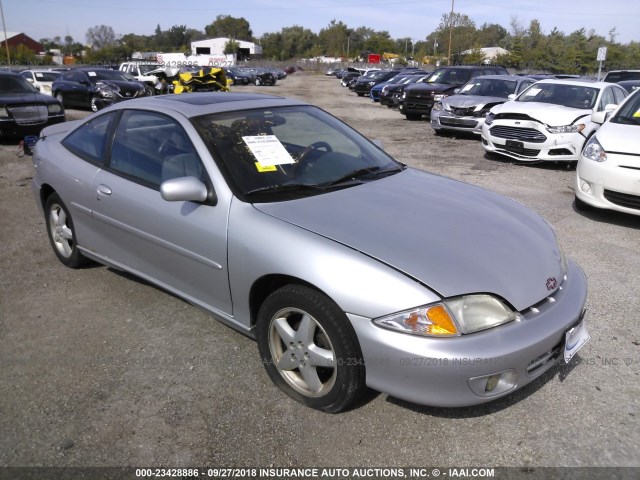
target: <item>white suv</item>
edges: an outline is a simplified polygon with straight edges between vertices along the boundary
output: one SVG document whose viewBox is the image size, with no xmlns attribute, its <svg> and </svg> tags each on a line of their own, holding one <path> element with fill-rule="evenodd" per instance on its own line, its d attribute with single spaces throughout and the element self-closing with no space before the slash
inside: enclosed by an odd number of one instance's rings
<svg viewBox="0 0 640 480">
<path fill-rule="evenodd" d="M 520 161 L 577 161 L 585 143 L 600 125 L 591 121 L 591 114 L 598 111 L 612 111 L 629 95 L 625 89 L 616 84 L 580 79 L 549 79 L 535 83 L 512 100 L 492 108 L 486 118 L 482 130 L 482 143 L 486 152 L 500 154 Z"/>
</svg>

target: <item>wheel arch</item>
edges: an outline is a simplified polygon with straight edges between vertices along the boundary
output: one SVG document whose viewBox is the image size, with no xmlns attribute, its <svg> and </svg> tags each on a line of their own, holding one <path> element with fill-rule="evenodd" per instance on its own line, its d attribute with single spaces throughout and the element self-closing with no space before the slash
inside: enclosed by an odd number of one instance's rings
<svg viewBox="0 0 640 480">
<path fill-rule="evenodd" d="M 45 183 L 40 186 L 39 197 L 41 204 L 42 207 L 44 208 L 45 205 L 47 200 L 51 194 L 56 193 L 55 189 L 51 186 L 50 185 Z"/>
<path fill-rule="evenodd" d="M 270 294 L 287 285 L 299 285 L 308 287 L 317 291 L 324 295 L 335 303 L 326 293 L 316 286 L 300 278 L 294 276 L 282 274 L 268 274 L 256 280 L 251 287 L 249 294 L 249 298 L 250 324 L 252 328 L 256 325 L 259 309 Z"/>
</svg>

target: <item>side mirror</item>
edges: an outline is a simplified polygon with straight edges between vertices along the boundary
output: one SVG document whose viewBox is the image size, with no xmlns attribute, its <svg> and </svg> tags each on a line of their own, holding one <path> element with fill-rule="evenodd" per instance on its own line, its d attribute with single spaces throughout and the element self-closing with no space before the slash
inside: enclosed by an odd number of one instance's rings
<svg viewBox="0 0 640 480">
<path fill-rule="evenodd" d="M 167 201 L 181 201 L 204 202 L 209 198 L 209 193 L 205 184 L 196 178 L 191 176 L 181 177 L 171 179 L 164 182 L 160 185 L 160 192 L 163 199 Z"/>
<path fill-rule="evenodd" d="M 460 92 L 460 88 L 455 88 L 453 92 L 455 94 L 459 93 Z"/>
<path fill-rule="evenodd" d="M 598 124 L 602 124 L 605 122 L 606 118 L 606 112 L 602 111 L 598 112 L 594 112 L 591 116 L 591 121 Z"/>
<path fill-rule="evenodd" d="M 507 96 L 508 100 L 512 100 L 516 98 L 516 94 L 511 94 Z"/>
<path fill-rule="evenodd" d="M 34 82 L 33 78 L 27 77 L 22 77 L 24 78 L 30 83 L 34 83 Z"/>
</svg>

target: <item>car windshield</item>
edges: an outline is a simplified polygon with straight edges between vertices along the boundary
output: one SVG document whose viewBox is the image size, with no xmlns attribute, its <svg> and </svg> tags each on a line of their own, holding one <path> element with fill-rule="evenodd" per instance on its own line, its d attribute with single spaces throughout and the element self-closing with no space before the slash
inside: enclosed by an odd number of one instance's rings
<svg viewBox="0 0 640 480">
<path fill-rule="evenodd" d="M 124 73 L 125 72 L 114 70 L 97 70 L 93 71 L 88 71 L 87 75 L 94 80 L 107 80 L 126 81 L 130 81 L 134 78 L 132 76 Z"/>
<path fill-rule="evenodd" d="M 482 96 L 506 98 L 511 94 L 515 93 L 516 85 L 517 85 L 516 81 L 499 79 L 482 79 L 476 78 L 466 83 L 457 94 L 465 95 Z"/>
<path fill-rule="evenodd" d="M 564 107 L 583 109 L 593 109 L 595 105 L 598 94 L 598 88 L 579 85 L 548 83 L 536 83 L 531 86 L 515 99 L 519 102 L 538 102 L 566 106 Z"/>
<path fill-rule="evenodd" d="M 61 76 L 61 73 L 57 72 L 51 72 L 45 71 L 47 72 L 32 72 L 38 82 L 52 82 Z"/>
<path fill-rule="evenodd" d="M 640 80 L 640 70 L 636 71 L 626 71 L 612 72 L 608 73 L 604 81 L 609 82 L 618 82 L 626 80 Z"/>
<path fill-rule="evenodd" d="M 610 122 L 613 123 L 635 125 L 640 125 L 640 93 L 635 92 L 631 98 L 621 106 L 617 113 L 611 118 Z"/>
<path fill-rule="evenodd" d="M 471 75 L 472 71 L 469 69 L 447 69 L 435 71 L 429 78 L 427 81 L 429 83 L 437 83 L 446 84 L 461 85 L 467 82 Z"/>
<path fill-rule="evenodd" d="M 348 126 L 322 110 L 311 106 L 295 106 L 270 109 L 249 110 L 207 115 L 193 119 L 194 124 L 214 158 L 218 161 L 233 190 L 238 196 L 251 202 L 277 201 L 286 198 L 319 194 L 338 188 L 346 188 L 394 174 L 402 169 L 401 165 L 372 143 Z"/>
<path fill-rule="evenodd" d="M 159 64 L 139 64 L 139 69 L 142 74 L 145 74 L 152 71 L 156 70 L 162 66 Z"/>
<path fill-rule="evenodd" d="M 31 93 L 38 92 L 38 90 L 22 77 L 17 75 L 0 75 L 0 93 Z"/>
</svg>

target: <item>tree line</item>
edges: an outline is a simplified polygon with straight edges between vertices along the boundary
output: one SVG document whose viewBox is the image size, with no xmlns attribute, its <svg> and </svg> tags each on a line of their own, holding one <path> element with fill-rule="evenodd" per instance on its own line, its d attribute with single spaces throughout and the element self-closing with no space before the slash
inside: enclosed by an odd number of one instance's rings
<svg viewBox="0 0 640 480">
<path fill-rule="evenodd" d="M 596 59 L 598 48 L 603 46 L 608 48 L 605 70 L 640 67 L 640 42 L 618 43 L 615 28 L 606 37 L 596 34 L 594 30 L 583 28 L 567 34 L 555 28 L 548 34 L 543 33 L 539 20 L 533 20 L 527 25 L 523 25 L 513 16 L 508 29 L 498 24 L 484 24 L 478 27 L 473 20 L 463 13 L 444 13 L 437 28 L 422 39 L 392 38 L 388 31 L 377 31 L 365 26 L 351 27 L 341 21 L 333 20 L 317 33 L 298 25 L 284 27 L 278 32 L 270 32 L 255 38 L 248 20 L 220 14 L 201 31 L 182 25 L 175 25 L 164 31 L 159 24 L 153 35 L 139 35 L 132 33 L 117 37 L 111 27 L 103 25 L 90 28 L 85 35 L 88 46 L 76 42 L 70 37 L 39 40 L 47 50 L 58 48 L 66 54 L 77 56 L 83 51 L 83 62 L 111 62 L 129 58 L 136 51 L 189 52 L 191 42 L 208 38 L 227 37 L 233 40 L 224 50 L 228 54 L 238 47 L 237 40 L 251 41 L 261 45 L 263 60 L 286 61 L 322 56 L 339 57 L 349 60 L 358 58 L 365 52 L 382 53 L 387 52 L 400 55 L 401 61 L 415 60 L 421 63 L 442 64 L 478 63 L 484 60 L 479 48 L 486 47 L 502 47 L 510 53 L 497 57 L 494 62 L 513 69 L 584 74 L 596 71 L 599 67 Z"/>
</svg>

